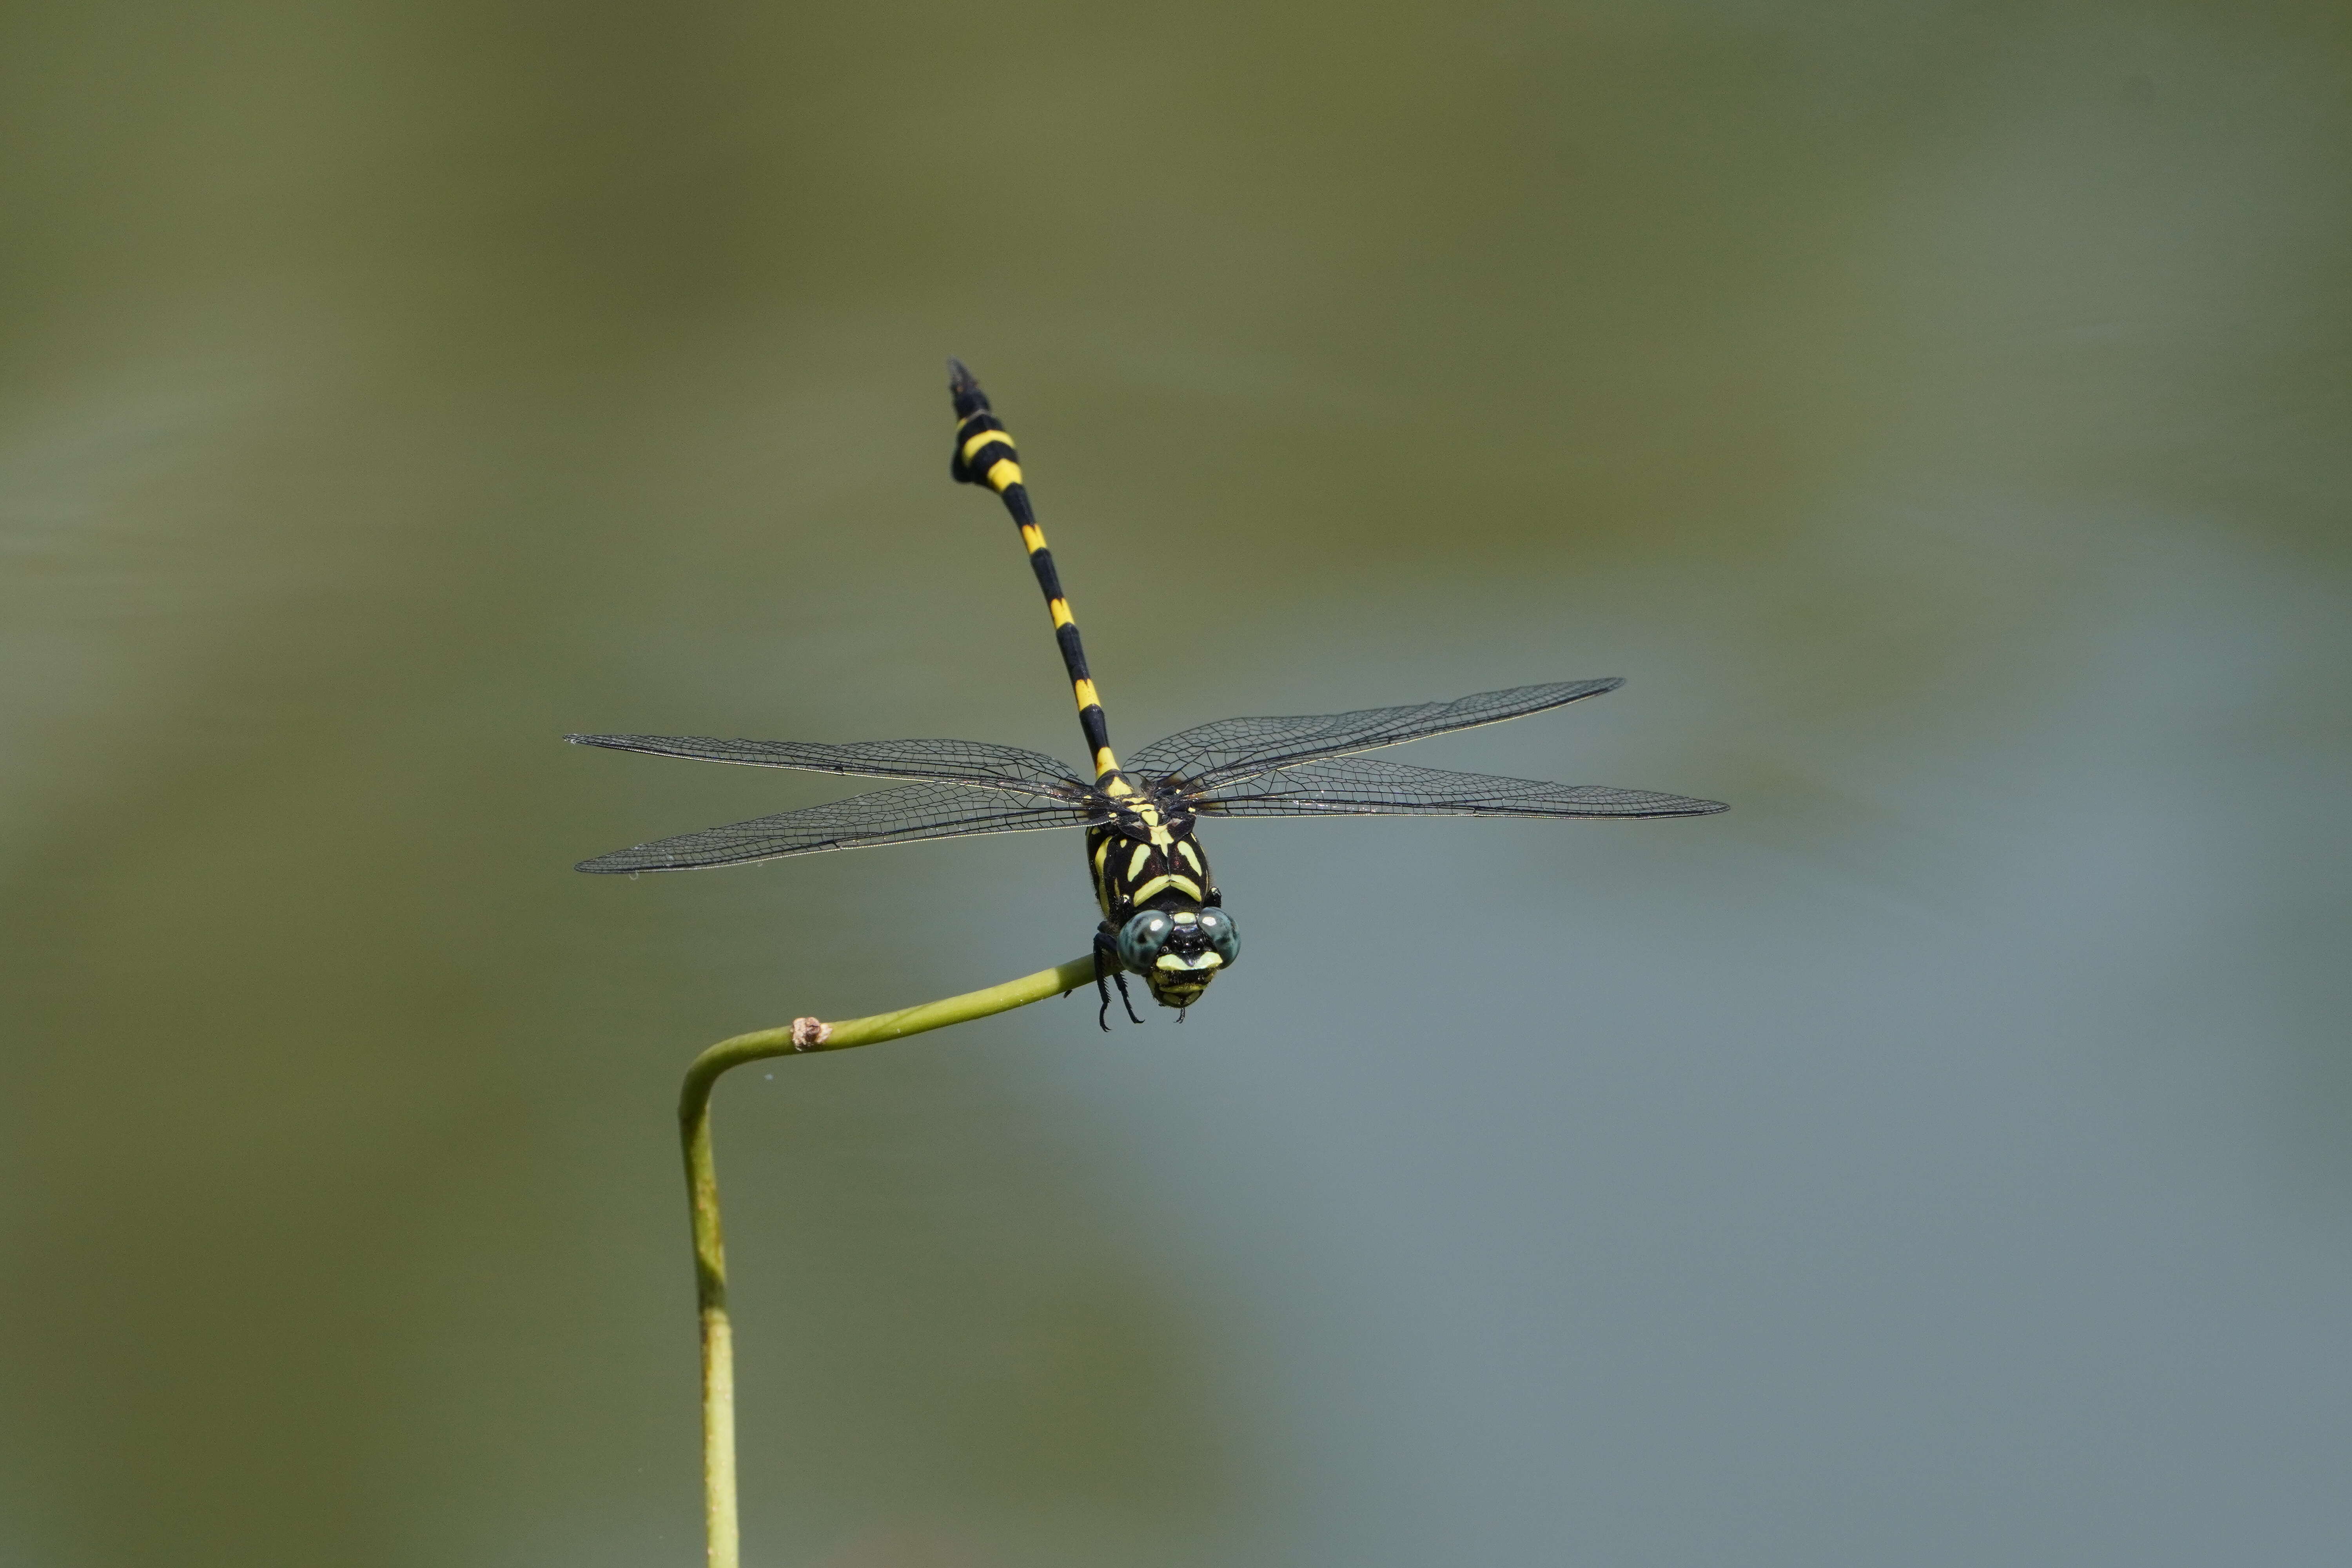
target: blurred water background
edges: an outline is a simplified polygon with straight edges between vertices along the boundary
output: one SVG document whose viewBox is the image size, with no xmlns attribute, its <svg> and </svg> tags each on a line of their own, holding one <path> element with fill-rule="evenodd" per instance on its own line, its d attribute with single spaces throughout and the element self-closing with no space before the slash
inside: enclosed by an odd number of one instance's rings
<svg viewBox="0 0 2352 1568">
<path fill-rule="evenodd" d="M 997 740 L 1077 754 L 1046 619 L 996 504 L 948 482 L 944 354 L 968 358 L 1016 432 L 1123 744 L 1218 716 L 1396 703 L 1548 679 L 1628 676 L 1601 702 L 1400 753 L 1405 760 L 1727 798 L 1729 816 L 1651 826 L 1232 823 L 1208 835 L 1247 951 L 1192 1018 L 1102 1037 L 1077 999 L 905 1044 L 740 1073 L 718 1108 L 741 1346 L 748 1561 L 851 1568 L 1097 1564 L 2337 1564 L 2352 1551 L 2352 1061 L 2346 1041 L 2352 25 L 2327 5 L 549 5 L 96 2 L 0 11 L 0 879 L 5 879 L 0 1563 L 53 1568 L 698 1563 L 691 1285 L 670 1107 L 692 1051 L 803 1012 L 845 1016 L 992 983 L 1082 952 L 1093 920 L 1076 841 L 1029 835 L 632 883 L 572 874 L 585 854 L 849 792 L 825 781 L 571 750 L 565 730 Z"/>
</svg>

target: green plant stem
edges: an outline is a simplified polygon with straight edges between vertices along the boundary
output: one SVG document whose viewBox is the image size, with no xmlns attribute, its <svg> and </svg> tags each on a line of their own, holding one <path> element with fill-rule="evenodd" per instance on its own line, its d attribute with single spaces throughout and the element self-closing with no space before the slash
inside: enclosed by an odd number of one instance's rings
<svg viewBox="0 0 2352 1568">
<path fill-rule="evenodd" d="M 686 1076 L 678 1111 L 690 1205 L 700 1330 L 706 1532 L 709 1568 L 740 1568 L 731 1326 L 727 1305 L 724 1247 L 710 1130 L 710 1098 L 719 1077 L 736 1066 L 767 1058 L 848 1049 L 969 1021 L 1071 992 L 1095 980 L 1092 955 L 992 987 L 888 1013 L 827 1025 L 809 1016 L 784 1026 L 740 1035 L 711 1047 L 696 1058 Z"/>
</svg>

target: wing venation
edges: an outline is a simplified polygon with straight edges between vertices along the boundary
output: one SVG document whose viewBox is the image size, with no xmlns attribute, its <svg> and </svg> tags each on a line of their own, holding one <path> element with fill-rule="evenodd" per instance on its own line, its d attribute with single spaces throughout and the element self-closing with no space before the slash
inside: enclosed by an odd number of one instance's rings
<svg viewBox="0 0 2352 1568">
<path fill-rule="evenodd" d="M 715 868 L 828 851 L 933 839 L 1086 826 L 1091 813 L 1077 803 L 1027 804 L 981 793 L 961 784 L 920 783 L 661 839 L 593 858 L 577 865 L 582 872 L 623 874 Z"/>
<path fill-rule="evenodd" d="M 1311 763 L 1245 781 L 1200 800 L 1193 808 L 1202 814 L 1232 816 L 1301 816 L 1372 815 L 1466 816 L 1557 818 L 1643 818 L 1707 815 L 1727 809 L 1722 803 L 1654 792 L 1554 783 L 1417 767 L 1356 755 Z"/>
<path fill-rule="evenodd" d="M 1514 719 L 1603 693 L 1623 684 L 1619 678 L 1534 685 L 1479 693 L 1452 700 L 1319 715 L 1225 719 L 1171 735 L 1142 748 L 1129 760 L 1126 771 L 1150 780 L 1170 779 L 1187 795 L 1208 795 L 1222 787 L 1281 769 Z"/>
<path fill-rule="evenodd" d="M 1006 791 L 1049 799 L 1070 799 L 1090 787 L 1057 758 L 1017 747 L 957 740 L 908 740 L 834 744 L 809 742 L 626 734 L 574 734 L 564 737 L 572 742 L 611 749 L 723 763 L 871 777 L 912 779 Z"/>
</svg>

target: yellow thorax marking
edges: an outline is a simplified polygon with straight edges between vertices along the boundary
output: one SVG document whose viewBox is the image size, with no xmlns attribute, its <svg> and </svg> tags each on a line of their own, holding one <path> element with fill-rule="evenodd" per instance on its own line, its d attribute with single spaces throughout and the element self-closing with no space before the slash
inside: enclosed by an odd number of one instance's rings
<svg viewBox="0 0 2352 1568">
<path fill-rule="evenodd" d="M 1199 855 L 1190 841 L 1180 841 L 1175 847 L 1178 851 L 1197 873 L 1202 869 Z"/>
<path fill-rule="evenodd" d="M 1126 872 L 1127 878 L 1131 880 L 1139 876 L 1150 858 L 1150 847 L 1147 845 L 1137 845 L 1130 855 Z"/>
<path fill-rule="evenodd" d="M 1174 887 L 1197 901 L 1202 896 L 1199 885 L 1191 879 L 1179 874 L 1170 873 L 1154 878 L 1133 890 L 1129 896 L 1134 903 L 1140 904 L 1165 889 Z"/>
<path fill-rule="evenodd" d="M 1131 808 L 1137 817 L 1149 831 L 1149 842 L 1151 846 L 1165 848 L 1172 846 L 1173 837 L 1158 807 L 1147 802 L 1142 802 Z"/>
<path fill-rule="evenodd" d="M 961 457 L 968 463 L 979 450 L 992 442 L 1003 442 L 1010 448 L 1015 446 L 1009 433 L 1002 430 L 987 430 L 972 437 L 964 442 L 961 448 Z"/>
</svg>

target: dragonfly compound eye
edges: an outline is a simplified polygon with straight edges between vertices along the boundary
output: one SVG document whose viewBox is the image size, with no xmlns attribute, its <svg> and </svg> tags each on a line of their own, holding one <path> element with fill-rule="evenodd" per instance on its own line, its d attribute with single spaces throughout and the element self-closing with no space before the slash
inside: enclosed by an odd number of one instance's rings
<svg viewBox="0 0 2352 1568">
<path fill-rule="evenodd" d="M 1237 958 L 1239 943 L 1237 931 L 1232 917 L 1221 909 L 1210 908 L 1200 910 L 1198 928 L 1213 951 L 1217 953 L 1226 965 L 1231 965 Z"/>
<path fill-rule="evenodd" d="M 1175 930 L 1175 923 L 1168 914 L 1159 910 L 1145 910 L 1132 916 L 1120 930 L 1117 939 L 1117 945 L 1121 963 L 1133 972 L 1148 974 Z"/>
</svg>

